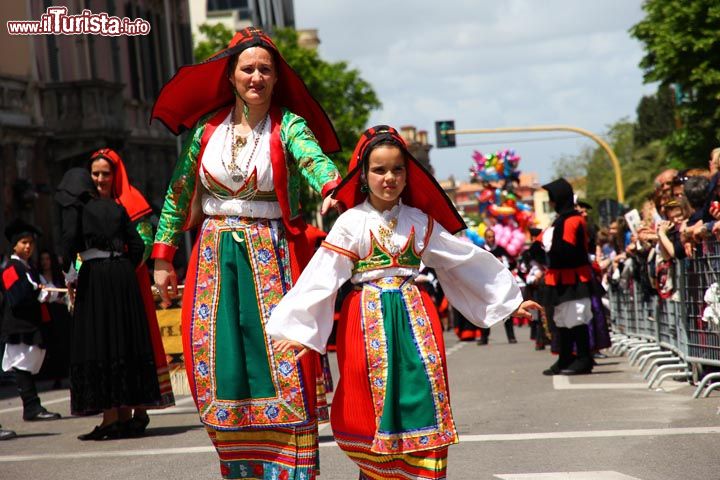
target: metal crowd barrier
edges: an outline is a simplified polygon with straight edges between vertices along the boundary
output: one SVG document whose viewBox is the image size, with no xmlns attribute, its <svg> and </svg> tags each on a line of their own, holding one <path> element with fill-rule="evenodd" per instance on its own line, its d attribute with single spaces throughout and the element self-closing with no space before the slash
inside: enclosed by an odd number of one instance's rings
<svg viewBox="0 0 720 480">
<path fill-rule="evenodd" d="M 649 383 L 647 388 L 658 387 L 669 378 L 700 380 L 694 394 L 695 398 L 708 396 L 711 392 L 720 387 L 720 302 L 720 243 L 714 240 L 702 244 L 693 258 L 675 262 L 674 284 L 676 293 L 666 300 L 642 289 L 632 278 L 620 287 L 616 286 L 610 289 L 609 294 L 613 329 L 616 333 L 613 352 L 617 354 L 628 353 L 631 365 L 637 365 Z M 707 308 L 713 309 L 715 320 L 702 317 Z"/>
</svg>

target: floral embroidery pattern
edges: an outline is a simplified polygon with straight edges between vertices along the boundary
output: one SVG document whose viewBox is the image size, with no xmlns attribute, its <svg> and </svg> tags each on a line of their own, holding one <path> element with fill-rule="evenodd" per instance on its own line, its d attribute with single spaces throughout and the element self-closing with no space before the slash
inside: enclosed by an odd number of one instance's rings
<svg viewBox="0 0 720 480">
<path fill-rule="evenodd" d="M 280 265 L 277 257 L 269 253 L 275 250 L 269 221 L 260 220 L 256 221 L 235 217 L 216 217 L 206 219 L 202 227 L 194 294 L 195 306 L 191 316 L 192 328 L 192 347 L 197 373 L 195 381 L 200 416 L 203 422 L 218 429 L 235 429 L 248 426 L 296 424 L 306 422 L 307 416 L 302 383 L 293 352 L 276 353 L 268 336 L 264 336 L 272 380 L 277 396 L 259 399 L 218 399 L 215 375 L 215 326 L 220 289 L 219 275 L 220 263 L 214 261 L 215 255 L 207 255 L 206 251 L 217 252 L 222 232 L 241 231 L 245 238 L 255 283 L 257 287 L 256 298 L 262 323 L 266 322 L 270 312 L 279 302 L 289 285 L 288 278 L 282 271 L 290 271 L 289 265 Z M 277 247 L 280 251 L 288 249 L 287 244 L 283 239 Z M 283 258 L 289 258 L 287 254 Z"/>
<path fill-rule="evenodd" d="M 404 453 L 432 449 L 457 443 L 457 435 L 447 395 L 448 388 L 442 364 L 438 360 L 441 356 L 421 295 L 416 286 L 407 277 L 386 277 L 376 281 L 365 283 L 362 293 L 362 324 L 368 370 L 370 375 L 370 383 L 377 428 L 382 417 L 385 399 L 388 364 L 387 359 L 387 347 L 382 309 L 374 307 L 380 304 L 382 291 L 399 291 L 402 295 L 412 332 L 433 393 L 432 399 L 436 416 L 436 425 L 419 430 L 391 433 L 376 431 L 370 450 L 377 453 Z"/>
<path fill-rule="evenodd" d="M 409 236 L 404 247 L 395 253 L 389 252 L 377 238 L 373 232 L 370 232 L 371 242 L 370 254 L 356 262 L 353 270 L 353 274 L 385 268 L 398 267 L 402 267 L 419 268 L 421 261 L 421 256 L 422 252 L 417 252 L 415 248 L 415 230 L 413 226 Z"/>
</svg>

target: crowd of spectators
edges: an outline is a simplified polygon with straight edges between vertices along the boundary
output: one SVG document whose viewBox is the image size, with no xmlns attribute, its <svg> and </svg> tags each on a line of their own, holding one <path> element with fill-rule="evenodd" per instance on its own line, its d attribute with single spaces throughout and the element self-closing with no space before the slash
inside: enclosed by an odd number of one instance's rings
<svg viewBox="0 0 720 480">
<path fill-rule="evenodd" d="M 712 238 L 720 238 L 720 147 L 711 152 L 708 169 L 697 168 L 684 170 L 666 169 L 655 178 L 653 196 L 647 200 L 640 210 L 640 220 L 638 224 L 629 223 L 625 216 L 619 217 L 607 226 L 599 229 L 596 237 L 595 258 L 603 274 L 603 281 L 606 286 L 622 286 L 626 280 L 632 277 L 642 285 L 645 291 L 656 291 L 661 298 L 675 298 L 677 294 L 673 282 L 673 271 L 676 260 L 697 256 L 703 242 Z"/>
</svg>

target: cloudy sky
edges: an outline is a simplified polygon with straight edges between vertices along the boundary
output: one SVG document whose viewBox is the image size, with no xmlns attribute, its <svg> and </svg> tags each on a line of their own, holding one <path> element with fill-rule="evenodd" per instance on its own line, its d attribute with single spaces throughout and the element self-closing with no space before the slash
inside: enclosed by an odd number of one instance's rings
<svg viewBox="0 0 720 480">
<path fill-rule="evenodd" d="M 642 95 L 654 93 L 655 85 L 644 85 L 638 64 L 643 54 L 640 44 L 628 35 L 628 29 L 643 18 L 640 0 L 404 0 L 400 1 L 294 0 L 297 28 L 318 28 L 321 40 L 320 55 L 328 61 L 346 60 L 371 83 L 384 107 L 372 115 L 370 124 L 411 125 L 430 131 L 431 143 L 435 143 L 434 120 L 454 119 L 457 129 L 485 128 L 550 124 L 569 124 L 604 135 L 609 125 L 625 117 L 634 119 L 636 106 Z M 541 181 L 550 180 L 553 172 L 552 164 L 559 156 L 577 154 L 585 146 L 594 146 L 592 141 L 559 132 L 458 136 L 458 149 L 432 149 L 431 160 L 439 179 L 453 174 L 458 179 L 466 179 L 473 149 L 488 153 L 504 148 L 514 148 L 521 157 L 520 170 L 537 172 Z"/>
</svg>

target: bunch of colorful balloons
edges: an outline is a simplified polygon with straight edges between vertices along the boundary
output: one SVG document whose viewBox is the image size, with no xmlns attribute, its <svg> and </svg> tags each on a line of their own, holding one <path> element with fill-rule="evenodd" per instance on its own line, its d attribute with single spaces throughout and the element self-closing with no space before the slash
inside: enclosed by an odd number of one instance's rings
<svg viewBox="0 0 720 480">
<path fill-rule="evenodd" d="M 505 249 L 511 256 L 515 257 L 521 253 L 526 240 L 526 232 L 519 228 L 515 227 L 510 224 L 505 225 L 501 223 L 499 223 L 491 227 L 495 233 L 495 240 L 497 244 L 505 248 Z"/>
<path fill-rule="evenodd" d="M 479 211 L 486 218 L 485 222 L 481 223 L 474 229 L 468 229 L 466 236 L 474 243 L 480 246 L 485 245 L 484 234 L 487 228 L 492 228 L 495 233 L 496 243 L 506 249 L 510 255 L 516 256 L 521 252 L 527 237 L 527 232 L 534 222 L 534 214 L 531 206 L 520 201 L 512 190 L 511 181 L 519 179 L 519 172 L 518 167 L 520 159 L 514 150 L 506 149 L 487 156 L 476 150 L 473 155 L 474 164 L 470 169 L 473 179 L 483 183 L 485 187 L 477 195 Z"/>
<path fill-rule="evenodd" d="M 517 169 L 520 159 L 514 150 L 505 149 L 494 154 L 485 155 L 478 151 L 474 151 L 473 156 L 474 164 L 470 169 L 471 175 L 474 180 L 485 182 L 494 182 L 516 178 L 519 173 Z"/>
</svg>

